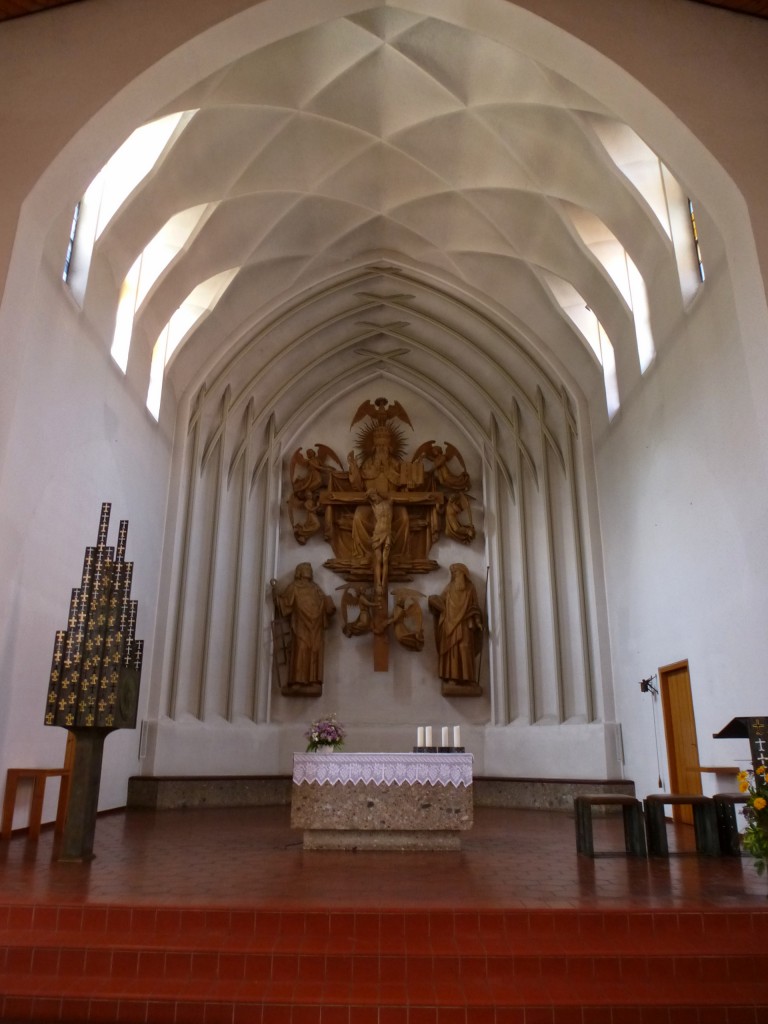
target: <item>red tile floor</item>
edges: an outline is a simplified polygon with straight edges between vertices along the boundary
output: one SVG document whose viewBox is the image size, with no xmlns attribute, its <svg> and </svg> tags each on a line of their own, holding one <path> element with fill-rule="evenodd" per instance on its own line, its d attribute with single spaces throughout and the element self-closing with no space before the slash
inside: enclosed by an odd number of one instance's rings
<svg viewBox="0 0 768 1024">
<path fill-rule="evenodd" d="M 52 860 L 53 835 L 45 829 L 38 843 L 27 842 L 21 834 L 0 845 L 0 901 L 30 903 L 164 903 L 187 906 L 221 904 L 255 908 L 550 908 L 768 908 L 768 877 L 758 877 L 749 858 L 703 858 L 694 854 L 692 828 L 669 826 L 671 858 L 636 859 L 624 856 L 621 818 L 595 820 L 595 859 L 576 855 L 574 819 L 570 813 L 476 807 L 474 829 L 464 835 L 461 852 L 366 852 L 302 851 L 301 833 L 290 829 L 288 807 L 159 811 L 130 810 L 98 817 L 93 861 L 81 865 Z"/>
<path fill-rule="evenodd" d="M 621 818 L 596 821 L 594 860 L 576 854 L 572 814 L 480 807 L 460 852 L 303 852 L 300 834 L 290 830 L 288 807 L 131 812 L 103 815 L 97 823 L 94 861 L 81 865 L 56 862 L 50 830 L 35 844 L 20 835 L 0 846 L 0 1020 L 198 1024 L 759 1024 L 768 1020 L 768 956 L 762 952 L 768 923 L 768 880 L 757 876 L 749 859 L 697 857 L 691 828 L 669 826 L 671 858 L 643 860 L 624 856 Z"/>
</svg>

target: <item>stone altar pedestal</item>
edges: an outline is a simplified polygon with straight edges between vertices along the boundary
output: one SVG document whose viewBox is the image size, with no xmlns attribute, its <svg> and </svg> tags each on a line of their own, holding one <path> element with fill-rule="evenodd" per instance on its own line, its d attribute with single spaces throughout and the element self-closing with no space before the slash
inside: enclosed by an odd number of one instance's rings
<svg viewBox="0 0 768 1024">
<path fill-rule="evenodd" d="M 303 830 L 303 847 L 307 849 L 455 850 L 461 848 L 461 832 L 473 828 L 473 754 L 461 753 L 361 753 L 303 754 L 295 753 L 291 805 L 291 827 Z"/>
</svg>

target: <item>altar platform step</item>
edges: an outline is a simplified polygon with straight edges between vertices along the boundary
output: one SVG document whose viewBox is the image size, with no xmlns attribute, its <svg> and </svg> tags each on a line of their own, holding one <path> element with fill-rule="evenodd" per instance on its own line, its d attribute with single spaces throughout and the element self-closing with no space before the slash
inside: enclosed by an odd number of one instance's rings
<svg viewBox="0 0 768 1024">
<path fill-rule="evenodd" d="M 35 905 L 15 903 L 0 906 L 0 1017 L 3 1021 L 124 1022 L 191 1024 L 588 1024 L 760 1024 L 768 1020 L 768 957 L 764 942 L 766 917 L 764 909 L 616 911 L 545 910 L 287 911 L 217 907 Z"/>
</svg>

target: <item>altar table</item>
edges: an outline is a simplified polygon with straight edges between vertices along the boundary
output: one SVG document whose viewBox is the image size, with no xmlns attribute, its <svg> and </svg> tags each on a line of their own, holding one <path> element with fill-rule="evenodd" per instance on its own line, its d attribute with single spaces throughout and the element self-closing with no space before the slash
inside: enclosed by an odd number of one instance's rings
<svg viewBox="0 0 768 1024">
<path fill-rule="evenodd" d="M 304 849 L 457 850 L 461 845 L 460 832 L 470 830 L 473 824 L 473 754 L 463 753 L 295 753 L 291 805 L 291 827 L 303 830 Z"/>
</svg>

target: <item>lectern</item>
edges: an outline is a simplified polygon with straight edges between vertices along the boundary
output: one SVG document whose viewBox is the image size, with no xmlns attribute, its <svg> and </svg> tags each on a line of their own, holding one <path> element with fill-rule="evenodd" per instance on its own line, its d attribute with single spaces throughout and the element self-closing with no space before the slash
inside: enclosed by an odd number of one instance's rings
<svg viewBox="0 0 768 1024">
<path fill-rule="evenodd" d="M 768 768 L 768 717 L 759 716 L 745 717 L 735 717 L 722 729 L 717 733 L 713 734 L 713 738 L 744 738 L 749 740 L 753 768 L 755 769 L 761 765 Z"/>
</svg>

